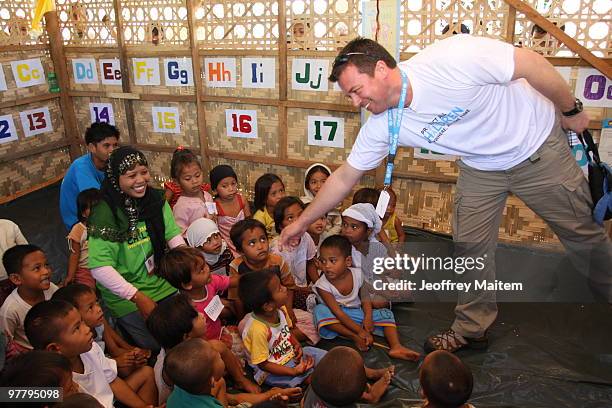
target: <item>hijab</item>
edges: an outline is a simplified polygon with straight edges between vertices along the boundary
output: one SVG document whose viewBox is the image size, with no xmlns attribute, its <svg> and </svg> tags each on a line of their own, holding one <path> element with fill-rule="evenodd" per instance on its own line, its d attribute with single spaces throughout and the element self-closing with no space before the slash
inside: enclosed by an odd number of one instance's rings
<svg viewBox="0 0 612 408">
<path fill-rule="evenodd" d="M 382 227 L 382 222 L 380 218 L 376 212 L 373 205 L 369 203 L 357 203 L 359 204 L 354 204 L 342 212 L 342 216 L 347 216 L 353 218 L 357 220 L 365 223 L 367 227 L 373 229 L 369 236 L 369 240 L 372 241 L 380 231 Z"/>
<path fill-rule="evenodd" d="M 198 248 L 205 244 L 209 237 L 216 233 L 220 234 L 216 223 L 209 219 L 203 217 L 194 221 L 187 229 L 186 234 L 187 242 L 191 247 Z M 206 261 L 209 265 L 215 265 L 218 261 L 220 257 L 225 251 L 227 247 L 225 240 L 221 239 L 222 243 L 221 250 L 216 254 L 212 254 L 202 251 Z"/>
</svg>

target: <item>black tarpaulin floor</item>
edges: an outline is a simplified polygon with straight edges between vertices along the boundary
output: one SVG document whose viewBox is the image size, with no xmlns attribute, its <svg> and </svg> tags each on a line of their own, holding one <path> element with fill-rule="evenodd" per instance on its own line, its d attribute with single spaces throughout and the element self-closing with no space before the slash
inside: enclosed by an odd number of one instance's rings
<svg viewBox="0 0 612 408">
<path fill-rule="evenodd" d="M 474 375 L 474 390 L 471 402 L 477 407 L 612 408 L 612 305 L 588 303 L 499 303 L 499 317 L 489 330 L 490 346 L 485 352 L 463 351 L 458 354 L 470 367 Z M 0 206 L 0 218 L 11 219 L 19 225 L 28 240 L 44 249 L 55 271 L 53 281 L 58 282 L 65 273 L 67 262 L 66 233 L 60 219 L 58 205 L 59 185 L 55 185 Z M 408 346 L 422 352 L 423 341 L 428 335 L 449 327 L 453 316 L 454 303 L 417 303 L 397 304 L 394 309 L 402 339 Z M 501 246 L 497 256 L 498 274 L 504 274 L 503 267 L 512 268 L 514 274 L 531 274 L 537 270 L 539 286 L 558 285 L 567 277 L 561 273 L 566 263 L 562 255 L 509 246 Z M 390 389 L 380 407 L 407 407 L 419 404 L 418 364 L 390 360 L 383 349 L 374 348 L 363 355 L 368 366 L 379 367 L 396 364 L 396 373 Z M 411 241 L 448 242 L 447 238 L 411 231 Z M 570 283 L 562 290 L 580 293 L 587 291 L 582 283 L 574 285 Z M 321 343 L 324 349 L 347 342 L 340 341 Z M 576 299 L 586 298 L 578 295 Z"/>
</svg>

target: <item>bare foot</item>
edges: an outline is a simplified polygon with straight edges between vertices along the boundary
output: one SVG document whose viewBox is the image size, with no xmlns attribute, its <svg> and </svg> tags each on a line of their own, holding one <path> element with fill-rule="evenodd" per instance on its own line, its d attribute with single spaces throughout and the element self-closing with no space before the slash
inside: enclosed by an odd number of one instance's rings
<svg viewBox="0 0 612 408">
<path fill-rule="evenodd" d="M 391 373 L 388 371 L 372 385 L 368 385 L 368 390 L 362 394 L 362 400 L 368 403 L 373 404 L 379 402 L 379 401 L 385 393 L 390 383 L 391 379 Z"/>
<path fill-rule="evenodd" d="M 384 376 L 385 373 L 389 372 L 391 376 L 393 376 L 395 372 L 395 367 L 396 366 L 392 365 L 391 366 L 384 368 L 376 369 L 365 367 L 366 375 L 366 377 L 370 380 L 377 380 Z"/>
<path fill-rule="evenodd" d="M 261 388 L 257 385 L 245 377 L 241 378 L 243 379 L 236 380 L 235 384 L 237 388 L 238 388 L 247 392 L 248 393 L 254 393 L 256 394 L 261 392 Z"/>
<path fill-rule="evenodd" d="M 367 343 L 367 339 L 364 338 L 359 336 L 360 335 L 355 334 L 355 335 L 351 337 L 356 346 L 360 351 L 368 351 L 369 347 Z"/>
<path fill-rule="evenodd" d="M 419 353 L 401 345 L 396 347 L 392 348 L 388 351 L 389 356 L 398 359 L 413 361 L 417 361 L 420 357 Z"/>
</svg>

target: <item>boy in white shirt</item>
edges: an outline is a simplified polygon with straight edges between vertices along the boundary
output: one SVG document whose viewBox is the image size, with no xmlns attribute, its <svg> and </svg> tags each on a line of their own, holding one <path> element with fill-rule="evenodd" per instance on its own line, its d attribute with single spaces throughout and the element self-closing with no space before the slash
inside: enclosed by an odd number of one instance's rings
<svg viewBox="0 0 612 408">
<path fill-rule="evenodd" d="M 70 360 L 74 380 L 83 390 L 96 398 L 104 407 L 113 408 L 113 398 L 130 407 L 139 407 L 157 404 L 157 393 L 152 368 L 144 370 L 142 375 L 127 382 L 117 376 L 117 367 L 115 361 L 106 357 L 100 347 L 93 340 L 93 334 L 91 330 L 83 320 L 78 310 L 68 302 L 57 300 L 52 300 L 39 303 L 29 311 L 24 323 L 26 335 L 35 349 L 46 350 L 59 353 L 65 356 Z"/>
<path fill-rule="evenodd" d="M 43 250 L 34 245 L 17 245 L 7 250 L 3 256 L 3 264 L 12 283 L 17 286 L 6 299 L 0 309 L 0 330 L 7 335 L 7 357 L 11 358 L 21 353 L 33 349 L 24 332 L 24 320 L 31 307 L 43 301 L 50 299 L 57 288 L 50 280 L 52 272 Z"/>
</svg>

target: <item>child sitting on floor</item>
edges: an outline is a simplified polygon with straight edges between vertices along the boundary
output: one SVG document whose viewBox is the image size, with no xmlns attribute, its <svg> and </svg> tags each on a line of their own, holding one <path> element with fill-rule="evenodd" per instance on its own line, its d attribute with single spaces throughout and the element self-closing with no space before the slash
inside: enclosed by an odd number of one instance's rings
<svg viewBox="0 0 612 408">
<path fill-rule="evenodd" d="M 182 189 L 180 185 L 174 178 L 174 176 L 170 176 L 173 178 L 164 182 L 165 200 L 169 202 L 170 207 L 173 208 L 176 203 L 182 194 Z M 200 186 L 200 190 L 203 193 L 210 193 L 210 185 L 203 182 Z M 178 146 L 177 150 L 185 150 L 182 146 Z M 171 172 L 173 167 L 171 163 Z"/>
<path fill-rule="evenodd" d="M 249 362 L 255 371 L 255 379 L 260 384 L 283 387 L 296 387 L 303 383 L 307 383 L 312 370 L 324 355 L 326 351 L 313 347 L 301 347 L 298 340 L 291 334 L 292 321 L 286 309 L 288 291 L 274 272 L 267 270 L 245 274 L 240 278 L 239 289 L 240 299 L 250 312 L 241 323 L 241 333 L 249 358 Z"/>
<path fill-rule="evenodd" d="M 182 246 L 170 250 L 162 259 L 157 273 L 189 298 L 197 311 L 203 315 L 206 321 L 206 333 L 205 338 L 209 340 L 220 340 L 222 331 L 222 313 L 225 308 L 225 302 L 219 297 L 229 288 L 238 286 L 238 276 L 216 275 L 212 274 L 202 252 L 194 248 Z M 227 346 L 232 348 L 231 340 Z"/>
<path fill-rule="evenodd" d="M 308 168 L 305 173 L 304 186 L 304 196 L 300 197 L 304 204 L 308 204 L 313 201 L 316 196 L 331 174 L 331 169 L 323 163 L 315 163 Z M 327 213 L 326 216 L 325 231 L 328 236 L 339 233 L 341 228 L 341 216 L 338 208 L 334 208 Z"/>
<path fill-rule="evenodd" d="M 171 390 L 171 385 L 162 376 L 162 369 L 166 353 L 186 339 L 193 338 L 206 338 L 206 318 L 196 310 L 186 294 L 180 293 L 159 304 L 148 317 L 146 322 L 147 328 L 151 334 L 162 347 L 154 368 L 159 395 L 159 404 L 165 402 Z M 238 387 L 249 392 L 259 392 L 259 388 L 245 377 L 237 357 L 219 340 L 210 340 L 211 345 L 220 353 L 228 372 Z"/>
<path fill-rule="evenodd" d="M 77 197 L 77 216 L 79 222 L 74 225 L 67 237 L 69 251 L 68 270 L 62 286 L 68 285 L 74 282 L 84 284 L 95 289 L 95 282 L 88 267 L 87 220 L 92 209 L 100 200 L 100 193 L 98 189 L 87 189 L 79 193 Z"/>
<path fill-rule="evenodd" d="M 393 376 L 395 367 L 391 366 L 385 369 L 371 369 L 364 366 L 364 361 L 359 352 L 349 347 L 338 346 L 328 351 L 314 371 L 311 384 L 307 390 L 301 403 L 301 407 L 355 407 L 357 402 L 361 401 L 371 404 L 377 403 L 385 393 Z M 375 380 L 374 384 L 370 385 L 367 380 Z"/>
<path fill-rule="evenodd" d="M 191 223 L 199 218 L 204 217 L 216 220 L 216 205 L 210 193 L 202 190 L 203 177 L 201 165 L 196 155 L 188 149 L 182 148 L 178 148 L 173 155 L 171 163 L 171 177 L 181 186 L 181 195 L 177 200 L 173 208 L 173 212 L 177 225 L 181 228 L 183 235 Z"/>
<path fill-rule="evenodd" d="M 406 235 L 403 229 L 403 225 L 401 219 L 397 216 L 395 212 L 397 200 L 397 196 L 394 190 L 390 186 L 385 190 L 389 193 L 390 199 L 385 214 L 382 220 L 383 225 L 382 229 L 387 234 L 390 243 L 402 243 L 406 241 Z"/>
<path fill-rule="evenodd" d="M 274 208 L 280 199 L 286 195 L 284 183 L 277 175 L 270 173 L 266 173 L 257 179 L 254 187 L 255 191 L 254 204 L 255 211 L 253 218 L 259 221 L 265 226 L 265 230 L 269 238 L 275 237 L 277 233 L 275 229 L 273 216 Z"/>
<path fill-rule="evenodd" d="M 258 394 L 234 394 L 226 393 L 226 386 L 223 377 L 225 366 L 217 351 L 210 343 L 199 338 L 192 338 L 184 341 L 168 352 L 163 365 L 163 375 L 170 383 L 174 384 L 174 388 L 167 402 L 167 408 L 190 408 L 227 406 L 227 404 L 234 405 L 244 402 L 250 405 L 271 399 L 282 400 L 301 395 L 301 390 L 297 388 L 285 389 L 274 388 Z"/>
<path fill-rule="evenodd" d="M 294 307 L 305 310 L 307 310 L 307 297 L 313 294 L 309 287 L 309 283 L 314 283 L 319 278 L 315 262 L 317 251 L 314 241 L 306 231 L 299 239 L 299 244 L 290 250 L 281 251 L 278 247 L 278 237 L 273 240 L 271 244 L 271 252 L 282 256 L 285 261 L 289 266 L 297 287 L 294 292 Z M 290 197 L 288 196 L 281 199 L 277 204 L 274 211 L 274 219 L 276 232 L 280 234 L 282 229 L 294 222 L 301 214 L 304 208 L 304 204 L 296 197 Z"/>
<path fill-rule="evenodd" d="M 320 340 L 312 321 L 312 314 L 300 309 L 293 309 L 293 291 L 297 288 L 289 266 L 280 255 L 269 253 L 269 244 L 264 225 L 259 221 L 252 219 L 248 219 L 238 222 L 232 229 L 230 233 L 233 242 L 242 255 L 234 260 L 230 266 L 230 276 L 241 276 L 249 272 L 257 272 L 270 269 L 274 271 L 280 279 L 283 286 L 287 287 L 287 310 L 291 319 L 295 322 L 294 335 L 301 341 L 308 341 L 312 344 L 316 344 Z M 241 319 L 244 315 L 244 310 L 236 289 L 230 288 L 228 292 L 228 299 L 234 302 L 237 318 Z"/>
<path fill-rule="evenodd" d="M 187 230 L 186 235 L 186 239 L 189 246 L 199 249 L 203 254 L 210 268 L 213 275 L 229 276 L 229 266 L 234 258 L 233 254 L 225 240 L 221 235 L 217 225 L 211 220 L 204 218 L 200 218 L 192 223 Z"/>
<path fill-rule="evenodd" d="M 312 223 L 308 228 L 307 231 L 317 248 L 317 252 L 318 252 L 320 245 L 327 236 L 329 236 L 325 230 L 326 225 L 327 221 L 326 215 L 323 215 Z M 304 206 L 306 207 L 309 205 L 307 204 Z"/>
<path fill-rule="evenodd" d="M 316 306 L 314 310 L 315 319 L 321 338 L 332 339 L 339 335 L 352 340 L 360 350 L 365 351 L 373 344 L 372 334 L 385 337 L 389 344 L 389 356 L 400 359 L 415 361 L 419 359 L 419 353 L 403 346 L 400 341 L 393 313 L 390 309 L 382 308 L 372 310 L 369 292 L 361 289 L 364 283 L 362 272 L 357 269 L 351 267 L 351 246 L 349 240 L 342 236 L 337 235 L 326 238 L 321 246 L 319 260 L 319 266 L 324 275 L 316 282 L 313 288 L 321 303 Z"/>
<path fill-rule="evenodd" d="M 238 178 L 232 167 L 228 165 L 223 164 L 215 167 L 210 171 L 210 178 L 212 190 L 216 192 L 215 200 L 218 215 L 217 219 L 218 227 L 222 237 L 228 245 L 234 256 L 238 256 L 236 249 L 231 242 L 230 235 L 230 231 L 232 226 L 239 221 L 251 217 L 251 212 L 247 201 L 238 191 Z"/>
<path fill-rule="evenodd" d="M 105 318 L 102 309 L 99 304 L 95 291 L 87 285 L 76 283 L 59 289 L 52 297 L 53 300 L 63 300 L 73 305 L 80 313 L 85 323 L 91 329 L 94 336 L 94 340 L 106 354 L 116 361 L 118 371 L 120 378 L 125 378 L 137 370 L 146 365 L 148 359 L 151 355 L 151 351 L 140 349 L 129 344 L 114 330 Z"/>
<path fill-rule="evenodd" d="M 20 388 L 29 387 L 45 387 L 62 388 L 62 397 L 65 398 L 75 393 L 79 392 L 79 385 L 73 381 L 70 361 L 63 355 L 48 351 L 38 350 L 33 350 L 16 357 L 9 362 L 2 372 L 0 378 L 0 387 Z M 15 407 L 24 406 L 32 406 L 29 404 L 16 404 Z"/>
<path fill-rule="evenodd" d="M 78 310 L 68 302 L 57 300 L 51 300 L 36 304 L 28 313 L 25 320 L 25 332 L 33 347 L 38 350 L 44 350 L 56 352 L 67 357 L 70 362 L 74 381 L 80 385 L 81 389 L 95 397 L 101 404 L 107 408 L 113 407 L 113 398 L 130 407 L 157 404 L 157 393 L 152 369 L 146 365 L 137 371 L 138 375 L 124 380 L 117 376 L 117 367 L 115 361 L 104 356 L 102 349 L 94 342 L 91 330 L 84 322 Z"/>
<path fill-rule="evenodd" d="M 471 404 L 467 403 L 471 395 L 473 387 L 473 377 L 469 367 L 462 362 L 458 357 L 447 351 L 439 350 L 431 353 L 426 356 L 420 368 L 419 377 L 422 392 L 422 396 L 425 401 L 422 407 L 431 408 L 474 408 Z"/>
<path fill-rule="evenodd" d="M 49 299 L 58 288 L 51 281 L 52 272 L 44 252 L 39 247 L 29 244 L 24 245 L 18 245 L 8 249 L 3 256 L 3 264 L 12 283 L 17 286 L 6 299 L 0 309 L 0 330 L 7 335 L 6 357 L 11 358 L 21 353 L 33 349 L 26 336 L 24 329 L 24 320 L 29 310 L 35 305 Z"/>
</svg>

